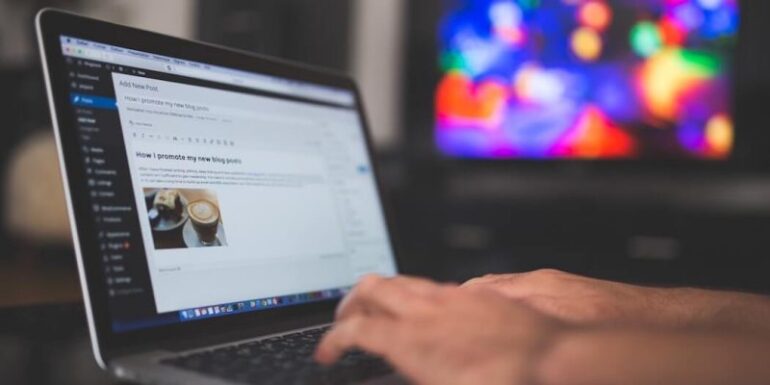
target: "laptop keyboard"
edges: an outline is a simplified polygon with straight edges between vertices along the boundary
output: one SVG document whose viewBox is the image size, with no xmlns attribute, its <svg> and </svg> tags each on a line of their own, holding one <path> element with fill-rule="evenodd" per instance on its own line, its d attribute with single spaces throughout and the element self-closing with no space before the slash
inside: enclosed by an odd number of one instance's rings
<svg viewBox="0 0 770 385">
<path fill-rule="evenodd" d="M 322 367 L 313 361 L 312 356 L 316 346 L 329 327 L 324 327 L 252 342 L 229 346 L 168 359 L 160 363 L 240 383 L 265 385 L 276 384 L 340 385 L 357 383 L 392 373 L 392 369 L 381 359 L 359 352 L 348 353 L 336 365 L 329 367 Z"/>
</svg>

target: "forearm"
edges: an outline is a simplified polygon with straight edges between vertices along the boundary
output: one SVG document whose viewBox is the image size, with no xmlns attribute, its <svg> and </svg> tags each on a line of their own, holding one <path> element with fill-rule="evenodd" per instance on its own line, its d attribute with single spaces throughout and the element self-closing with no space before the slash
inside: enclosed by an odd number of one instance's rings
<svg viewBox="0 0 770 385">
<path fill-rule="evenodd" d="M 657 296 L 662 303 L 665 310 L 655 313 L 667 319 L 670 324 L 690 329 L 694 328 L 721 331 L 733 331 L 762 333 L 770 336 L 770 298 L 758 295 L 693 289 L 662 289 L 663 291 Z"/>
<path fill-rule="evenodd" d="M 615 384 L 632 385 L 666 384 L 689 385 L 721 385 L 725 384 L 764 385 L 770 380 L 770 366 L 766 360 L 770 355 L 770 340 L 746 334 L 729 334 L 658 332 L 611 330 L 585 330 L 574 332 L 568 332 L 558 338 L 542 357 L 535 370 L 535 377 L 540 385 L 611 385 Z"/>
</svg>

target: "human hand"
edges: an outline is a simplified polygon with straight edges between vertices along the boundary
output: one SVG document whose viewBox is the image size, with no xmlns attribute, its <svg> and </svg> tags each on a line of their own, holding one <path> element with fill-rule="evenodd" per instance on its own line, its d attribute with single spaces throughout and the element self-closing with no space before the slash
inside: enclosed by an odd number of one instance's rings
<svg viewBox="0 0 770 385">
<path fill-rule="evenodd" d="M 332 364 L 347 350 L 357 348 L 382 357 L 392 364 L 397 371 L 418 385 L 461 385 L 465 384 L 510 385 L 535 383 L 536 371 L 541 356 L 567 326 L 491 291 L 483 289 L 463 290 L 453 286 L 440 285 L 421 279 L 401 277 L 389 279 L 370 276 L 362 280 L 339 306 L 336 326 L 323 338 L 316 352 L 316 359 L 323 364 Z"/>
<path fill-rule="evenodd" d="M 493 290 L 507 297 L 527 304 L 539 311 L 564 321 L 585 324 L 630 325 L 676 327 L 685 325 L 691 318 L 690 308 L 695 304 L 687 302 L 686 298 L 691 298 L 685 290 L 649 288 L 587 278 L 554 270 L 541 270 L 530 273 L 499 275 L 489 275 L 471 280 L 463 284 L 464 288 L 485 288 Z"/>
</svg>

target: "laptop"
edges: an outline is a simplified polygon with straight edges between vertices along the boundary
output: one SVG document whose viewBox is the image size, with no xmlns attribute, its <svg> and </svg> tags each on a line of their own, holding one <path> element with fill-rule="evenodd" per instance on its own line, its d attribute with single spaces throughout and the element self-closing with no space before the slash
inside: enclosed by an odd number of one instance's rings
<svg viewBox="0 0 770 385">
<path fill-rule="evenodd" d="M 36 24 L 94 355 L 99 365 L 122 380 L 150 384 L 330 384 L 402 382 L 381 359 L 352 351 L 338 365 L 325 369 L 310 359 L 318 341 L 333 320 L 334 310 L 340 299 L 366 274 L 397 275 L 397 266 L 386 212 L 383 207 L 361 97 L 353 81 L 348 77 L 309 67 L 99 21 L 48 8 L 37 15 Z"/>
</svg>

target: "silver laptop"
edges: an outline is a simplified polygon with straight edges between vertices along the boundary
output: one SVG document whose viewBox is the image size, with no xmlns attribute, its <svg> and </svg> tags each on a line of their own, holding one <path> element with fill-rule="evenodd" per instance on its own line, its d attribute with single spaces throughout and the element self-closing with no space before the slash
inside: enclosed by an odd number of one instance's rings
<svg viewBox="0 0 770 385">
<path fill-rule="evenodd" d="M 38 36 L 59 152 L 94 354 L 100 366 L 122 379 L 150 384 L 328 384 L 400 382 L 385 362 L 360 352 L 352 352 L 335 367 L 320 367 L 310 359 L 316 344 L 332 320 L 336 304 L 363 274 L 376 273 L 391 277 L 398 273 L 386 213 L 382 205 L 361 99 L 353 81 L 344 76 L 298 65 L 94 20 L 55 10 L 42 10 L 37 17 Z"/>
</svg>

